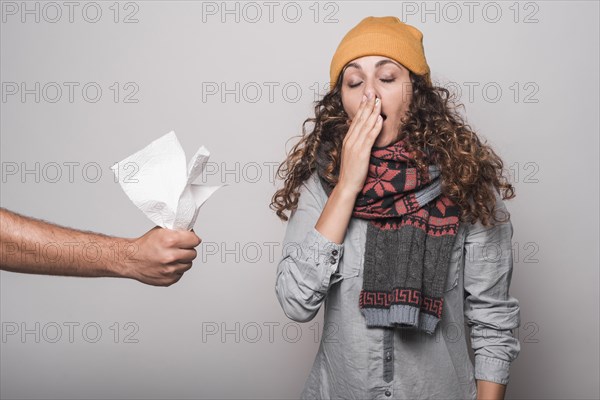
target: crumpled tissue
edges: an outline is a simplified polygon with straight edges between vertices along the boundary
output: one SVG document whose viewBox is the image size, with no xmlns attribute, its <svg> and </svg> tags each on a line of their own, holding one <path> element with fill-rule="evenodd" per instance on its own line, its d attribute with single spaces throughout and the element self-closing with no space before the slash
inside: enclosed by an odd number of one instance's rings
<svg viewBox="0 0 600 400">
<path fill-rule="evenodd" d="M 186 156 L 173 130 L 165 135 L 154 141 L 144 148 L 110 167 L 122 188 L 130 199 L 145 215 L 157 225 L 165 228 L 177 230 L 191 230 L 195 223 L 199 210 L 205 201 L 220 188 L 228 184 L 213 186 L 191 183 L 201 175 L 210 155 L 205 146 L 201 146 L 186 166 Z"/>
</svg>

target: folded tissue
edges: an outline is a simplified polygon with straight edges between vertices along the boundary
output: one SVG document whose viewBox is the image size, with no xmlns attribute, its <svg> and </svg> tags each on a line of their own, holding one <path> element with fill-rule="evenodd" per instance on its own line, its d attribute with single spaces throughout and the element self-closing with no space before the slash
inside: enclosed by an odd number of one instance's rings
<svg viewBox="0 0 600 400">
<path fill-rule="evenodd" d="M 157 225 L 165 228 L 177 230 L 191 230 L 197 218 L 199 210 L 205 201 L 220 188 L 228 184 L 213 186 L 191 183 L 201 175 L 210 155 L 205 146 L 201 146 L 187 165 L 185 154 L 174 132 L 172 131 L 154 141 L 144 148 L 112 166 L 111 168 L 125 193 L 138 208 Z"/>
</svg>

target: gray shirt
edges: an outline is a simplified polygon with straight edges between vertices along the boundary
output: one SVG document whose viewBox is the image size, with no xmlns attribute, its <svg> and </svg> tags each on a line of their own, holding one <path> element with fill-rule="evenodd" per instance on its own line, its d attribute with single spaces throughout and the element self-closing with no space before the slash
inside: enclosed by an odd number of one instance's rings
<svg viewBox="0 0 600 400">
<path fill-rule="evenodd" d="M 314 228 L 328 198 L 317 177 L 315 173 L 301 186 L 297 209 L 290 215 L 283 243 L 284 252 L 278 264 L 275 289 L 277 297 L 286 316 L 297 322 L 307 322 L 313 319 L 320 307 L 324 304 L 324 329 L 317 355 L 301 395 L 302 399 L 476 399 L 476 379 L 508 384 L 509 367 L 520 351 L 520 342 L 511 330 L 520 327 L 520 309 L 518 300 L 509 294 L 513 263 L 512 244 L 513 227 L 510 221 L 486 228 L 479 222 L 472 224 L 462 222 L 459 227 L 447 278 L 442 316 L 434 335 L 408 329 L 367 328 L 359 307 L 359 294 L 361 290 L 367 220 L 351 218 L 343 243 L 338 244 L 327 239 Z M 496 194 L 498 209 L 508 212 L 502 199 Z M 469 356 L 468 345 L 474 350 L 474 364 Z"/>
</svg>

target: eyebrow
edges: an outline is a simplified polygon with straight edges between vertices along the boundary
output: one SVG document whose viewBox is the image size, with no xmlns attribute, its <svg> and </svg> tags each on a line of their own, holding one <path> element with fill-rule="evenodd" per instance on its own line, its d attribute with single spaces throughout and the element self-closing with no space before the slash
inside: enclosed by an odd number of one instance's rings
<svg viewBox="0 0 600 400">
<path fill-rule="evenodd" d="M 388 59 L 384 59 L 379 61 L 375 64 L 375 68 L 377 68 L 383 65 L 390 63 L 395 65 L 401 68 L 400 64 L 392 60 Z M 353 67 L 362 70 L 361 66 L 355 62 L 350 62 L 346 67 L 346 69 Z"/>
</svg>

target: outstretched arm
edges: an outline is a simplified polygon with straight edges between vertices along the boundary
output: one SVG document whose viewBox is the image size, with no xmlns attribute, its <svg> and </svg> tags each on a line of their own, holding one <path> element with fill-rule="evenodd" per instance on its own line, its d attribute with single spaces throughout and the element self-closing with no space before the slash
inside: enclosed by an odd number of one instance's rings
<svg viewBox="0 0 600 400">
<path fill-rule="evenodd" d="M 89 277 L 118 277 L 135 279 L 146 284 L 157 286 L 169 286 L 179 280 L 184 273 L 191 268 L 196 252 L 194 248 L 202 241 L 194 232 L 176 231 L 155 227 L 138 239 L 132 239 L 113 237 L 97 233 L 73 229 L 17 214 L 0 207 L 0 269 L 14 272 L 53 275 Z"/>
</svg>

